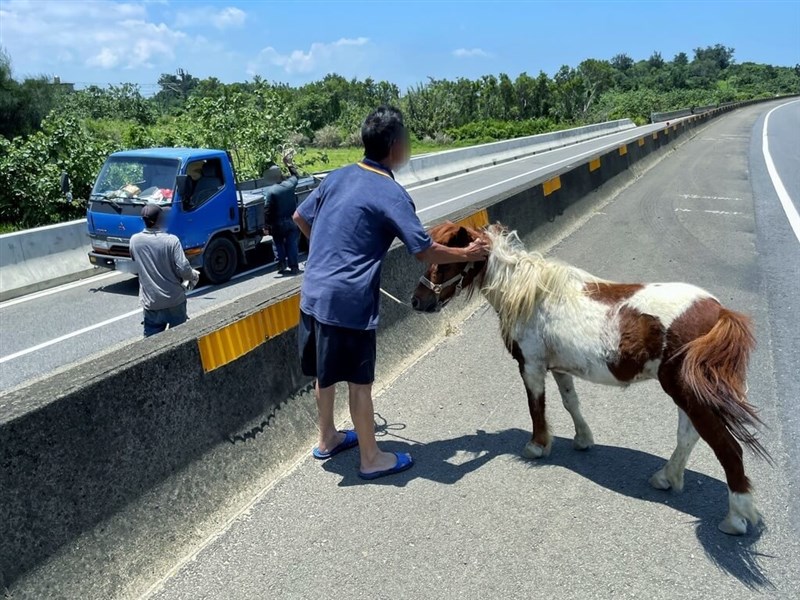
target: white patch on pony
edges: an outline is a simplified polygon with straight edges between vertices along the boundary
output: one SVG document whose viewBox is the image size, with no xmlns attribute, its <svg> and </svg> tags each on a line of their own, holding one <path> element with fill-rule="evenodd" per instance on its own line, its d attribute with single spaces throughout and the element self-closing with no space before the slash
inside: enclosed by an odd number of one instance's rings
<svg viewBox="0 0 800 600">
<path fill-rule="evenodd" d="M 672 282 L 670 283 L 656 283 L 646 284 L 643 288 L 632 295 L 625 304 L 644 314 L 653 315 L 660 320 L 665 330 L 669 328 L 675 319 L 681 315 L 698 300 L 709 297 L 714 298 L 710 293 L 696 286 L 680 282 Z"/>
<path fill-rule="evenodd" d="M 747 530 L 747 523 L 748 521 L 755 526 L 760 522 L 761 516 L 755 508 L 751 493 L 737 493 L 729 490 L 729 512 L 725 519 L 719 524 L 718 528 L 723 532 L 730 535 L 744 535 Z"/>
</svg>

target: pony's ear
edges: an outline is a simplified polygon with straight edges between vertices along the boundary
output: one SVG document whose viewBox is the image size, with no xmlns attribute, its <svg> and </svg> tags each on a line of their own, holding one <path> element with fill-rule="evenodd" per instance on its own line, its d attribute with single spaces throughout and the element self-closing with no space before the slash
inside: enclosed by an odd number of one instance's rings
<svg viewBox="0 0 800 600">
<path fill-rule="evenodd" d="M 451 243 L 454 247 L 467 247 L 474 239 L 474 237 L 470 231 L 465 227 L 461 226 L 458 231 L 456 235 L 453 239 Z"/>
</svg>

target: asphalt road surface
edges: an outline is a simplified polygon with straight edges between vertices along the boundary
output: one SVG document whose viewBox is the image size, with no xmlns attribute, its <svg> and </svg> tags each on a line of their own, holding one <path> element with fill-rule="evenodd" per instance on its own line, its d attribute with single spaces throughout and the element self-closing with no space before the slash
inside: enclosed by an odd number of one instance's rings
<svg viewBox="0 0 800 600">
<path fill-rule="evenodd" d="M 153 593 L 159 599 L 319 598 L 797 598 L 800 589 L 800 524 L 798 522 L 798 336 L 800 250 L 766 168 L 761 143 L 765 113 L 776 104 L 742 109 L 714 122 L 588 219 L 549 253 L 604 277 L 625 281 L 689 281 L 709 289 L 727 306 L 749 313 L 754 319 L 758 343 L 748 376 L 751 400 L 769 427 L 761 434 L 775 461 L 774 467 L 748 455 L 747 469 L 765 525 L 743 537 L 729 537 L 716 530 L 728 507 L 722 468 L 701 440 L 690 459 L 683 494 L 654 490 L 646 483 L 674 449 L 677 417 L 673 404 L 654 381 L 623 390 L 577 383 L 585 415 L 598 445 L 584 453 L 571 449 L 572 422 L 558 400 L 557 389 L 550 379 L 548 411 L 555 438 L 552 454 L 547 460 L 528 462 L 517 457 L 529 436 L 526 398 L 516 365 L 502 347 L 494 314 L 484 307 L 376 399 L 377 421 L 385 449 L 411 451 L 418 462 L 411 471 L 371 483 L 356 478 L 357 451 L 349 451 L 323 464 L 308 457 L 258 498 L 244 515 L 177 566 Z M 773 154 L 800 139 L 800 132 L 775 127 L 783 119 L 796 119 L 797 104 L 775 111 Z M 796 176 L 798 162 L 777 163 L 789 180 Z"/>
<path fill-rule="evenodd" d="M 5 302 L 0 305 L 0 392 L 33 378 L 45 375 L 53 370 L 140 337 L 142 332 L 137 279 L 129 275 L 114 272 Z M 649 125 L 448 179 L 415 187 L 411 192 L 423 221 L 428 222 L 517 186 L 521 183 L 597 154 L 603 150 L 661 129 L 663 125 Z M 196 290 L 189 299 L 189 316 L 196 315 L 232 299 L 268 286 L 281 277 L 275 273 L 275 264 L 267 264 L 265 258 L 270 254 L 262 249 L 251 257 L 252 264 L 232 281 L 222 286 L 208 287 Z"/>
</svg>

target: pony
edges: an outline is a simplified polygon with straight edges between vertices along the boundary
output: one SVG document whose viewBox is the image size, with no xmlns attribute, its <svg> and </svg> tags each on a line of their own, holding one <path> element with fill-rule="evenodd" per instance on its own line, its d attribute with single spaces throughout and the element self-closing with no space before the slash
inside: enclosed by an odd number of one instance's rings
<svg viewBox="0 0 800 600">
<path fill-rule="evenodd" d="M 700 436 L 712 449 L 725 472 L 730 509 L 718 528 L 728 535 L 745 535 L 748 521 L 756 526 L 761 518 L 753 502 L 750 482 L 745 474 L 741 443 L 768 461 L 772 460 L 751 429 L 762 423 L 755 410 L 747 401 L 746 369 L 755 341 L 749 317 L 724 307 L 711 293 L 688 283 L 619 283 L 600 279 L 580 269 L 526 250 L 517 234 L 497 225 L 478 230 L 445 222 L 429 231 L 434 241 L 452 247 L 466 247 L 474 240 L 483 238 L 491 250 L 485 261 L 428 266 L 413 294 L 412 307 L 419 311 L 438 311 L 464 289 L 473 294 L 478 289 L 498 314 L 501 333 L 508 350 L 517 363 L 525 386 L 532 423 L 532 437 L 521 452 L 525 458 L 536 459 L 549 456 L 552 440 L 545 413 L 545 376 L 551 371 L 575 429 L 574 448 L 588 450 L 594 443 L 592 431 L 581 413 L 573 377 L 595 383 L 622 387 L 655 378 L 678 407 L 677 446 L 666 464 L 649 479 L 656 489 L 682 491 L 688 458 Z"/>
</svg>

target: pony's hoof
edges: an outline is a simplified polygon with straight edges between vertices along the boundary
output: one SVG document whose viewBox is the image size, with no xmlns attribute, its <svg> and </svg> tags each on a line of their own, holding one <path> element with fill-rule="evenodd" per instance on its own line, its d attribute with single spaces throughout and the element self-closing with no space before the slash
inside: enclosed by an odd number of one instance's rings
<svg viewBox="0 0 800 600">
<path fill-rule="evenodd" d="M 573 446 L 576 450 L 583 451 L 587 450 L 593 447 L 594 443 L 593 437 L 591 433 L 587 435 L 576 435 L 573 440 Z"/>
<path fill-rule="evenodd" d="M 664 469 L 661 469 L 652 475 L 649 481 L 650 484 L 653 488 L 661 490 L 668 490 L 673 486 L 667 477 Z"/>
<path fill-rule="evenodd" d="M 551 446 L 549 445 L 545 447 L 533 442 L 528 442 L 524 448 L 522 452 L 522 457 L 530 459 L 536 459 L 545 457 L 549 456 L 551 450 Z"/>
<path fill-rule="evenodd" d="M 718 524 L 718 529 L 724 533 L 730 535 L 744 535 L 747 531 L 747 520 L 744 518 L 737 515 L 728 515 L 723 521 Z"/>
</svg>

